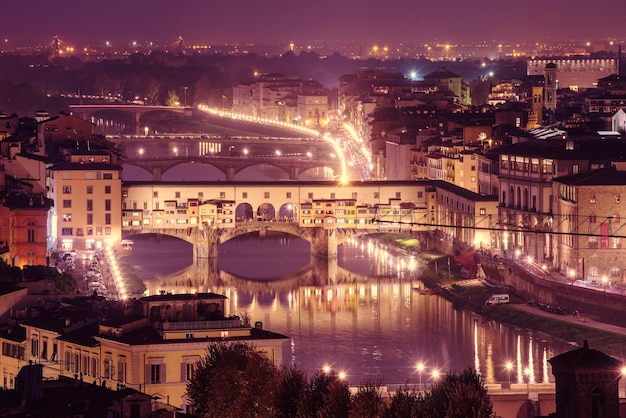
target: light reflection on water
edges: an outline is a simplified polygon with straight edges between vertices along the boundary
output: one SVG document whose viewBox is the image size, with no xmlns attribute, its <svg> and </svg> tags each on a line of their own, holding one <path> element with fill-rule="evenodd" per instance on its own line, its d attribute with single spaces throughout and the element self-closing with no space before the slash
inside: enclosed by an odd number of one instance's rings
<svg viewBox="0 0 626 418">
<path fill-rule="evenodd" d="M 236 281 L 208 278 L 205 287 L 197 291 L 213 291 L 227 296 L 226 315 L 248 313 L 253 321 L 262 321 L 264 328 L 291 337 L 285 348 L 284 362 L 295 365 L 310 374 L 326 363 L 347 372 L 350 384 L 358 384 L 367 374 L 385 384 L 417 383 L 421 379 L 424 384 L 431 383 L 434 370 L 444 373 L 472 367 L 480 371 L 486 383 L 528 382 L 524 371 L 529 368 L 530 383 L 544 383 L 554 380 L 547 359 L 573 348 L 562 341 L 514 329 L 494 321 L 486 320 L 470 312 L 455 310 L 451 303 L 438 296 L 418 293 L 414 288 L 424 286 L 417 280 L 420 268 L 410 256 L 395 254 L 373 241 L 355 240 L 339 248 L 337 275 L 330 274 L 320 282 L 315 282 L 309 277 L 286 281 L 265 281 L 267 277 L 280 277 L 307 263 L 310 257 L 305 243 L 300 239 L 266 240 L 246 238 L 232 241 L 220 247 L 219 266 L 242 278 Z M 126 261 L 139 266 L 147 260 L 141 246 L 154 247 L 156 242 L 136 240 L 135 248 Z M 177 241 L 162 240 L 160 245 L 167 245 L 173 261 L 182 259 L 176 255 Z M 161 281 L 160 290 L 183 292 L 185 288 L 170 286 Z M 156 275 L 144 264 L 142 271 L 148 282 Z M 416 369 L 417 362 L 424 362 L 426 367 L 420 375 Z M 510 373 L 504 368 L 507 361 L 513 362 L 514 368 Z M 349 274 L 341 273 L 344 268 L 351 270 Z M 192 261 L 189 254 L 187 264 Z"/>
</svg>

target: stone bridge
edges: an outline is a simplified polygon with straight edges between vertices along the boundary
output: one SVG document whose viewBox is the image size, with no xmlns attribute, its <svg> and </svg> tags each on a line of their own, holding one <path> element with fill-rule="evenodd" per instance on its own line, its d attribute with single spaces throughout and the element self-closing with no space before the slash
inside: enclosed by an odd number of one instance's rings
<svg viewBox="0 0 626 418">
<path fill-rule="evenodd" d="M 127 158 L 124 162 L 125 165 L 133 165 L 141 168 L 152 174 L 153 181 L 160 181 L 163 174 L 168 170 L 178 165 L 190 163 L 199 164 L 208 164 L 220 170 L 225 175 L 226 181 L 234 181 L 237 173 L 249 167 L 261 165 L 267 165 L 279 168 L 289 174 L 289 180 L 298 180 L 301 173 L 309 169 L 316 168 L 332 168 L 333 172 L 337 175 L 341 173 L 341 166 L 339 160 L 315 160 L 303 158 L 292 158 L 284 156 L 278 157 L 256 157 L 252 156 L 242 157 L 231 157 L 219 155 L 202 156 L 189 157 L 183 156 L 162 156 L 150 158 Z"/>
<path fill-rule="evenodd" d="M 219 245 L 236 237 L 252 233 L 258 233 L 262 238 L 269 232 L 280 232 L 299 237 L 310 243 L 312 257 L 333 259 L 337 257 L 337 248 L 349 238 L 361 236 L 384 231 L 384 229 L 376 230 L 360 230 L 340 228 L 308 227 L 302 227 L 296 222 L 238 221 L 233 228 L 218 228 L 207 226 L 176 228 L 149 228 L 133 227 L 124 229 L 123 236 L 127 238 L 142 234 L 160 234 L 175 237 L 193 244 L 193 257 L 194 261 L 202 259 L 217 259 Z M 412 234 L 419 234 L 417 231 Z"/>
</svg>

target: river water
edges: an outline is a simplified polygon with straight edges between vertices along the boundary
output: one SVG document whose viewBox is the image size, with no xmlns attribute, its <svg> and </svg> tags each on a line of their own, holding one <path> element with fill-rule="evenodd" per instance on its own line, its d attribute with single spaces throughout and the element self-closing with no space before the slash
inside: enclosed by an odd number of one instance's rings
<svg viewBox="0 0 626 418">
<path fill-rule="evenodd" d="M 418 278 L 421 267 L 410 256 L 396 253 L 372 240 L 360 239 L 340 246 L 337 268 L 317 277 L 305 271 L 310 259 L 308 242 L 294 237 L 260 238 L 256 236 L 247 236 L 229 241 L 220 247 L 218 268 L 231 279 L 211 279 L 205 290 L 228 296 L 226 315 L 250 314 L 252 322 L 262 321 L 263 328 L 289 336 L 283 361 L 311 374 L 326 364 L 347 374 L 350 384 L 359 384 L 367 375 L 384 384 L 427 384 L 432 381 L 434 370 L 444 373 L 471 367 L 479 371 L 487 383 L 526 382 L 524 370 L 530 368 L 530 383 L 544 383 L 554 381 L 547 359 L 574 348 L 565 342 L 484 319 L 470 312 L 455 309 L 450 302 L 436 295 L 427 295 L 414 289 L 424 287 Z M 131 254 L 121 260 L 136 267 L 151 292 L 164 291 L 181 292 L 181 285 L 168 287 L 168 276 L 175 277 L 193 262 L 189 244 L 173 239 L 144 239 L 135 237 L 135 245 Z M 421 374 L 417 371 L 416 365 L 421 362 L 426 366 Z M 509 373 L 505 365 L 510 361 L 515 365 Z"/>
</svg>

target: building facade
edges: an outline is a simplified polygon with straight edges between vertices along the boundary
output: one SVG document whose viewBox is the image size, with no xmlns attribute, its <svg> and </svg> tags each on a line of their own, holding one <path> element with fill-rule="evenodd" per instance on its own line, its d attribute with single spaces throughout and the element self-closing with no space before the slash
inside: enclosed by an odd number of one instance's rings
<svg viewBox="0 0 626 418">
<path fill-rule="evenodd" d="M 99 249 L 118 244 L 121 240 L 121 229 L 122 167 L 118 165 L 116 155 L 105 151 L 83 151 L 67 156 L 65 160 L 50 167 L 48 180 L 49 196 L 54 202 L 54 209 L 50 211 L 50 216 L 48 221 L 50 246 L 54 248 L 88 250 Z"/>
</svg>

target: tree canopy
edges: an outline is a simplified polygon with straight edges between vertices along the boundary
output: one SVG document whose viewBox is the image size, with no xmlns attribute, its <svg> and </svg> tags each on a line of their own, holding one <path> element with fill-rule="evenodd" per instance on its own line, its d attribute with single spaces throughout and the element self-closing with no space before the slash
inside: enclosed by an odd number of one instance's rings
<svg viewBox="0 0 626 418">
<path fill-rule="evenodd" d="M 390 397 L 383 396 L 380 384 L 367 377 L 352 394 L 346 381 L 333 371 L 318 370 L 309 380 L 304 372 L 294 367 L 277 368 L 264 354 L 248 344 L 237 342 L 210 343 L 205 356 L 199 362 L 193 377 L 187 384 L 187 393 L 196 414 L 201 417 L 272 417 L 321 418 L 325 417 L 342 418 L 423 418 L 494 418 L 492 402 L 480 376 L 473 370 L 469 368 L 459 373 L 449 373 L 431 387 L 431 391 L 419 392 L 409 387 L 402 387 Z"/>
</svg>

